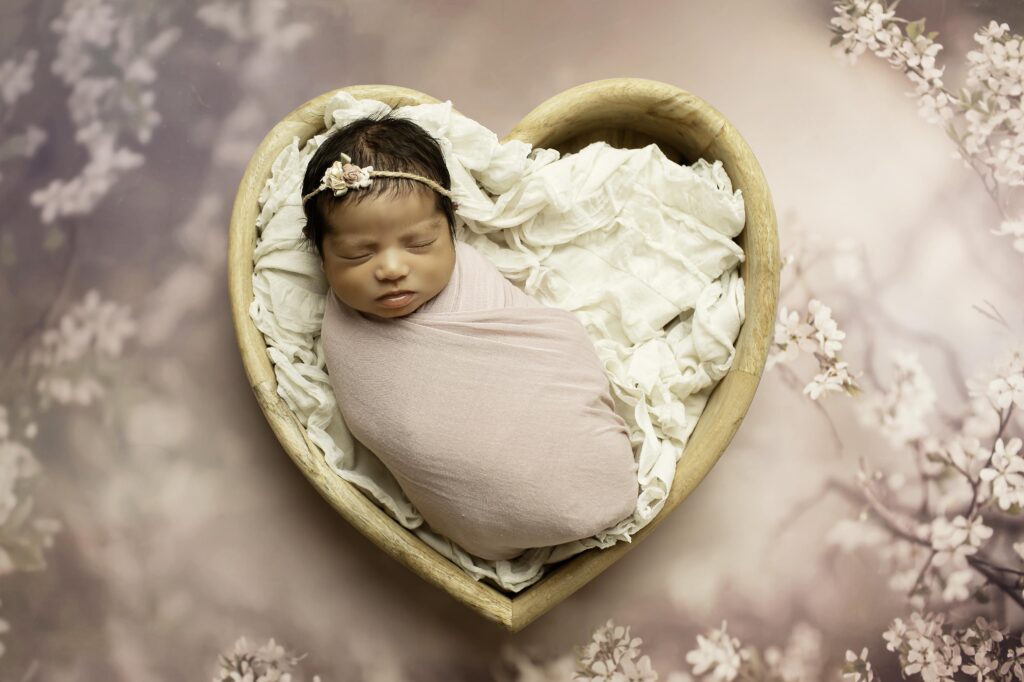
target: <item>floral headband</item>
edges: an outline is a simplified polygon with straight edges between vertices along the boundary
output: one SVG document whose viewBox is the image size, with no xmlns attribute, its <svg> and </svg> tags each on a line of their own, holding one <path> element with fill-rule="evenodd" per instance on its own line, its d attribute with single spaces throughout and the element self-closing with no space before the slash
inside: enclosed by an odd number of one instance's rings
<svg viewBox="0 0 1024 682">
<path fill-rule="evenodd" d="M 358 189 L 368 187 L 372 182 L 371 176 L 403 177 L 416 180 L 426 184 L 436 191 L 452 200 L 454 207 L 458 209 L 458 204 L 454 199 L 453 193 L 431 179 L 415 174 L 398 171 L 388 171 L 374 170 L 372 166 L 361 167 L 351 164 L 351 157 L 344 153 L 340 153 L 340 160 L 334 162 L 326 171 L 318 188 L 301 198 L 303 204 L 310 198 L 325 189 L 332 189 L 335 197 L 345 195 L 349 189 Z"/>
</svg>

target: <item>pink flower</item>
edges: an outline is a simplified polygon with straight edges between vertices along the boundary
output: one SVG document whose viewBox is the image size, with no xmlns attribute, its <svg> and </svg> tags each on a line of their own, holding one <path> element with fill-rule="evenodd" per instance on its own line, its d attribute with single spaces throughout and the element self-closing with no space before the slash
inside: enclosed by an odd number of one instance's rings
<svg viewBox="0 0 1024 682">
<path fill-rule="evenodd" d="M 368 187 L 371 183 L 370 172 L 374 169 L 371 165 L 363 168 L 350 163 L 351 159 L 347 154 L 341 154 L 340 160 L 333 163 L 324 174 L 321 188 L 328 188 L 333 190 L 335 196 L 342 196 L 351 188 L 359 188 Z"/>
<path fill-rule="evenodd" d="M 369 176 L 368 172 L 361 168 L 352 164 L 344 164 L 342 167 L 342 179 L 348 187 L 364 186 L 369 184 Z"/>
</svg>

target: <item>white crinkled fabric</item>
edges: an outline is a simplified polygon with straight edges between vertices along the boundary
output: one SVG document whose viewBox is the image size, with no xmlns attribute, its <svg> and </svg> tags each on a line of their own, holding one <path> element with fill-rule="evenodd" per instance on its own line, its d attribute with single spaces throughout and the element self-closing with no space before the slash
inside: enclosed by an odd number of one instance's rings
<svg viewBox="0 0 1024 682">
<path fill-rule="evenodd" d="M 278 154 L 261 195 L 250 315 L 265 337 L 281 395 L 337 474 L 359 488 L 404 526 L 477 579 L 487 578 L 506 591 L 517 592 L 541 579 L 546 566 L 588 549 L 627 541 L 661 511 L 671 487 L 677 462 L 713 388 L 730 368 L 744 314 L 744 290 L 737 266 L 745 256 L 733 239 L 743 228 L 746 216 L 740 190 L 734 191 L 720 161 L 682 166 L 667 159 L 655 144 L 639 149 L 616 149 L 600 141 L 568 156 L 513 140 L 502 144 L 492 131 L 454 111 L 451 102 L 403 107 L 395 112 L 418 123 L 441 142 L 458 204 L 456 236 L 487 256 L 508 279 L 542 303 L 571 311 L 583 323 L 610 380 L 615 408 L 627 423 L 637 460 L 640 489 L 635 515 L 596 536 L 556 546 L 532 549 L 510 560 L 489 561 L 470 555 L 446 538 L 430 531 L 388 470 L 347 431 L 329 382 L 319 334 L 328 288 L 316 255 L 304 242 L 301 185 L 307 163 L 328 132 L 389 105 L 339 92 L 325 106 L 326 130 L 300 148 L 297 137 Z"/>
</svg>

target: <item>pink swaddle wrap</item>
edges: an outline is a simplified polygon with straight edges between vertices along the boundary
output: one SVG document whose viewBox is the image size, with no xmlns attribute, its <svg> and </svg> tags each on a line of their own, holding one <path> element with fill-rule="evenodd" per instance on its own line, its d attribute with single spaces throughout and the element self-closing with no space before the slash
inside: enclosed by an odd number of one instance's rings
<svg viewBox="0 0 1024 682">
<path fill-rule="evenodd" d="M 456 264 L 447 287 L 413 313 L 402 318 L 376 319 L 351 309 L 328 290 L 322 332 L 327 369 L 342 414 L 351 433 L 381 460 L 431 528 L 482 559 L 508 559 L 529 548 L 550 546 L 594 535 L 633 514 L 639 491 L 636 466 L 625 422 L 614 410 L 607 377 L 581 323 L 567 310 L 544 306 L 511 284 L 490 261 L 468 244 L 456 240 Z"/>
</svg>

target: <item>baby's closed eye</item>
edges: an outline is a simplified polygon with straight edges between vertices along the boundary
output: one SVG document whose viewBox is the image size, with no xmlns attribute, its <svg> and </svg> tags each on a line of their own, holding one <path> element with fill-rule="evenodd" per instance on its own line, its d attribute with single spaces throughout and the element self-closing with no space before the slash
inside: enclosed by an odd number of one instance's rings
<svg viewBox="0 0 1024 682">
<path fill-rule="evenodd" d="M 425 249 L 435 243 L 438 240 L 434 239 L 424 243 L 410 245 L 408 248 L 420 250 Z M 358 260 L 373 255 L 369 253 L 365 253 L 357 256 L 339 256 L 346 260 Z"/>
</svg>

